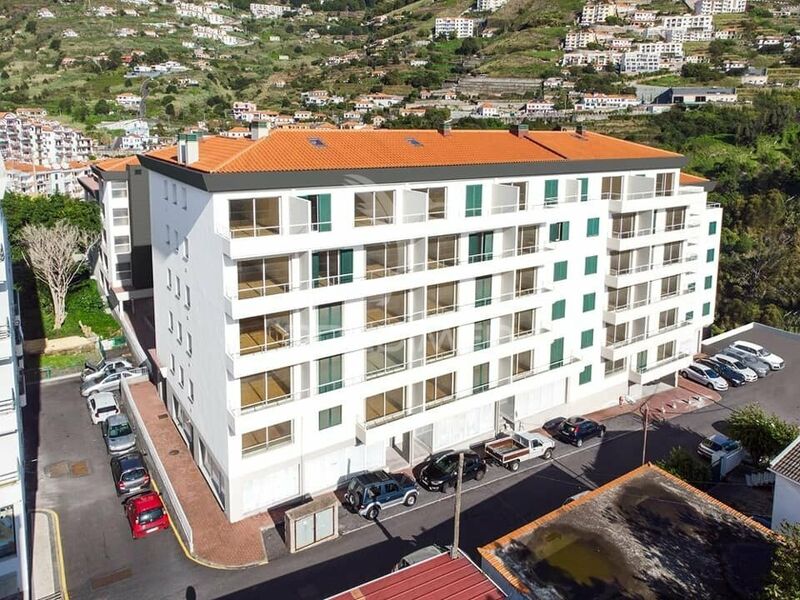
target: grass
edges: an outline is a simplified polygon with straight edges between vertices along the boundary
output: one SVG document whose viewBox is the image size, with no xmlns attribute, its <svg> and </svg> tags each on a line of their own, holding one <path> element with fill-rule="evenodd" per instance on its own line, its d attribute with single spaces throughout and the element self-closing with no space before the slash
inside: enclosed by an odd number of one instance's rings
<svg viewBox="0 0 800 600">
<path fill-rule="evenodd" d="M 89 278 L 77 284 L 67 297 L 67 317 L 61 329 L 57 331 L 53 329 L 54 317 L 48 301 L 44 306 L 40 301 L 41 313 L 45 336 L 49 338 L 57 338 L 83 334 L 80 324 L 90 327 L 92 332 L 102 338 L 109 338 L 119 334 L 120 328 L 116 320 L 105 310 L 105 306 L 97 290 L 95 282 Z"/>
<path fill-rule="evenodd" d="M 41 355 L 36 358 L 39 369 L 43 370 L 47 369 L 52 371 L 67 372 L 71 372 L 78 371 L 82 369 L 86 361 L 95 362 L 98 357 L 98 352 L 86 352 L 84 353 L 48 355 Z"/>
</svg>

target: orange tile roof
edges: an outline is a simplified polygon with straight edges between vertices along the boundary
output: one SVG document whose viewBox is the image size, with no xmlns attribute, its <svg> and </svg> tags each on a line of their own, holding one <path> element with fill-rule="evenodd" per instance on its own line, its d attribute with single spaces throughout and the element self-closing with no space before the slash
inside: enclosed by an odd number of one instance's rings
<svg viewBox="0 0 800 600">
<path fill-rule="evenodd" d="M 11 160 L 6 160 L 5 163 L 5 168 L 9 171 L 27 172 L 31 173 L 35 170 L 37 172 L 44 172 L 52 170 L 44 165 L 34 165 L 30 163 Z"/>
<path fill-rule="evenodd" d="M 553 132 L 533 131 L 521 137 L 504 130 L 456 130 L 445 136 L 435 130 L 277 130 L 257 141 L 212 136 L 200 139 L 199 160 L 187 166 L 198 171 L 210 173 L 231 173 L 447 166 L 614 159 L 665 158 L 680 157 L 674 153 L 590 132 L 580 136 L 573 132 Z M 176 164 L 176 146 L 150 151 L 146 156 Z M 316 137 L 324 146 L 314 145 L 309 141 Z M 411 145 L 409 138 L 415 139 L 421 145 Z"/>
<path fill-rule="evenodd" d="M 679 181 L 680 185 L 689 185 L 709 183 L 708 179 L 698 176 L 687 173 L 681 172 Z"/>
<path fill-rule="evenodd" d="M 131 156 L 111 158 L 99 161 L 93 164 L 98 170 L 109 172 L 116 171 L 120 172 L 125 171 L 128 165 L 140 165 L 138 156 L 134 155 L 129 155 Z"/>
</svg>

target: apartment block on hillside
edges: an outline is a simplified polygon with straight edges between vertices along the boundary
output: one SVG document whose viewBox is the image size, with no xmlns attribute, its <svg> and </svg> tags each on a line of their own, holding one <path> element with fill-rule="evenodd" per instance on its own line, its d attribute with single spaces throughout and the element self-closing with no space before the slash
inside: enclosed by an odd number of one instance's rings
<svg viewBox="0 0 800 600">
<path fill-rule="evenodd" d="M 422 130 L 268 130 L 254 122 L 250 140 L 183 134 L 177 145 L 139 156 L 149 174 L 156 342 L 164 402 L 230 521 L 300 496 L 330 490 L 363 469 L 408 467 L 440 449 L 462 447 L 505 430 L 536 427 L 550 417 L 614 406 L 621 394 L 639 395 L 688 364 L 714 314 L 721 208 L 707 205 L 708 181 L 681 174 L 684 156 L 588 132 Z"/>
</svg>

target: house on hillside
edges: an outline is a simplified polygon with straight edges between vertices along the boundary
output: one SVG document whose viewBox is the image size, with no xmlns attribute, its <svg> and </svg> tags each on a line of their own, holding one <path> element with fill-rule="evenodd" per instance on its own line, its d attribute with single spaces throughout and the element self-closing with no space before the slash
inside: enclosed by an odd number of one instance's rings
<svg viewBox="0 0 800 600">
<path fill-rule="evenodd" d="M 769 470 L 775 474 L 775 482 L 771 522 L 773 530 L 780 531 L 783 522 L 792 523 L 800 523 L 800 435 L 770 463 Z"/>
</svg>

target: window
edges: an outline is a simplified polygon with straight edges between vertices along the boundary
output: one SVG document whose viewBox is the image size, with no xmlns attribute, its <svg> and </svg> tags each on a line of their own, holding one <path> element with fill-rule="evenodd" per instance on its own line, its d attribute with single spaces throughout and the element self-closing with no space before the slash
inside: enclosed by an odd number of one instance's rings
<svg viewBox="0 0 800 600">
<path fill-rule="evenodd" d="M 241 261 L 237 262 L 238 280 L 238 299 L 245 299 L 274 294 L 289 292 L 289 256 L 278 256 L 269 258 Z"/>
<path fill-rule="evenodd" d="M 558 202 L 558 180 L 546 180 L 544 183 L 544 205 L 550 205 L 554 204 Z"/>
<path fill-rule="evenodd" d="M 311 211 L 311 227 L 312 231 L 326 232 L 331 231 L 332 226 L 331 215 L 331 194 L 318 194 L 314 195 L 303 196 L 303 198 L 309 201 Z"/>
<path fill-rule="evenodd" d="M 455 266 L 457 262 L 458 235 L 447 235 L 429 238 L 427 244 L 427 269 L 434 269 Z"/>
<path fill-rule="evenodd" d="M 707 316 L 710 314 L 711 310 L 711 302 L 707 302 L 703 304 L 702 309 L 702 316 Z"/>
<path fill-rule="evenodd" d="M 675 341 L 671 341 L 660 345 L 657 348 L 657 361 L 663 361 L 673 357 L 675 354 Z"/>
<path fill-rule="evenodd" d="M 636 368 L 638 372 L 642 372 L 647 368 L 648 353 L 646 349 L 637 353 L 636 360 Z"/>
<path fill-rule="evenodd" d="M 711 235 L 715 235 L 717 231 L 717 222 L 715 221 L 711 221 L 713 222 L 709 222 L 708 234 Z"/>
<path fill-rule="evenodd" d="M 174 251 L 176 254 L 179 250 L 179 235 L 177 229 L 175 229 L 174 231 L 173 229 L 174 239 Z"/>
<path fill-rule="evenodd" d="M 131 249 L 130 236 L 125 235 L 123 236 L 114 236 L 114 249 L 115 253 L 120 254 L 130 253 Z"/>
<path fill-rule="evenodd" d="M 385 191 L 356 192 L 354 196 L 354 223 L 356 227 L 390 224 L 394 221 L 394 190 L 387 190 Z"/>
<path fill-rule="evenodd" d="M 680 279 L 678 275 L 672 275 L 674 276 L 666 277 L 661 279 L 661 299 L 674 296 L 678 294 L 679 279 Z"/>
<path fill-rule="evenodd" d="M 513 319 L 513 334 L 515 339 L 518 338 L 527 336 L 534 333 L 535 325 L 535 312 L 532 308 L 527 310 L 521 311 L 515 313 Z"/>
<path fill-rule="evenodd" d="M 490 340 L 491 320 L 487 319 L 474 323 L 474 350 L 477 351 L 490 347 Z"/>
<path fill-rule="evenodd" d="M 112 211 L 112 222 L 114 226 L 125 226 L 129 225 L 129 208 L 114 208 Z"/>
<path fill-rule="evenodd" d="M 320 359 L 317 361 L 318 375 L 318 393 L 320 394 L 341 388 L 343 384 L 342 375 L 342 354 Z"/>
<path fill-rule="evenodd" d="M 337 406 L 319 411 L 318 416 L 319 429 L 320 431 L 342 424 L 342 405 Z"/>
<path fill-rule="evenodd" d="M 563 358 L 564 342 L 563 338 L 558 338 L 551 343 L 550 350 L 550 369 L 561 367 L 563 364 Z"/>
<path fill-rule="evenodd" d="M 336 338 L 342 336 L 342 303 L 336 303 L 317 307 L 318 327 L 318 339 L 321 341 Z"/>
<path fill-rule="evenodd" d="M 181 186 L 181 206 L 183 210 L 187 210 L 188 203 L 187 202 L 187 190 L 185 186 Z"/>
<path fill-rule="evenodd" d="M 313 287 L 322 287 L 344 283 L 350 283 L 353 279 L 353 249 L 342 249 L 317 252 L 312 254 L 312 275 Z"/>
<path fill-rule="evenodd" d="M 674 173 L 670 172 L 656 174 L 656 196 L 661 197 L 672 196 L 674 188 Z"/>
<path fill-rule="evenodd" d="M 172 271 L 168 267 L 167 272 L 167 289 L 170 290 L 172 289 Z"/>
<path fill-rule="evenodd" d="M 705 277 L 704 284 L 704 289 L 711 289 L 713 285 L 713 276 L 710 275 Z"/>
<path fill-rule="evenodd" d="M 715 249 L 711 248 L 712 249 L 707 249 L 706 263 L 707 262 L 713 262 L 715 258 Z"/>
<path fill-rule="evenodd" d="M 489 362 L 473 366 L 473 393 L 479 393 L 489 389 Z"/>
<path fill-rule="evenodd" d="M 672 310 L 661 311 L 659 314 L 659 330 L 669 328 L 675 325 L 677 321 L 677 309 L 670 309 Z"/>
<path fill-rule="evenodd" d="M 595 254 L 595 256 L 589 256 L 585 258 L 585 267 L 584 271 L 585 275 L 597 274 L 598 262 L 598 258 Z"/>
<path fill-rule="evenodd" d="M 592 292 L 593 293 L 583 294 L 583 312 L 587 312 L 591 311 L 595 309 L 596 301 L 596 293 Z"/>
<path fill-rule="evenodd" d="M 594 329 L 589 329 L 581 332 L 581 350 L 593 346 Z"/>
<path fill-rule="evenodd" d="M 594 237 L 599 236 L 600 219 L 597 217 L 587 219 L 587 231 L 586 233 L 587 237 Z"/>
<path fill-rule="evenodd" d="M 449 328 L 426 334 L 426 363 L 433 362 L 455 356 L 457 346 L 456 339 L 456 328 Z"/>
<path fill-rule="evenodd" d="M 532 267 L 529 268 L 517 270 L 515 274 L 515 297 L 536 293 L 537 278 L 538 272 L 537 268 Z"/>
<path fill-rule="evenodd" d="M 191 293 L 190 288 L 187 284 L 185 287 L 185 306 L 187 309 L 191 308 Z"/>
<path fill-rule="evenodd" d="M 685 224 L 686 212 L 686 208 L 670 208 L 665 211 L 666 215 L 666 222 L 665 231 L 671 231 L 680 230 L 684 228 Z"/>
<path fill-rule="evenodd" d="M 170 354 L 169 366 L 170 372 L 174 374 L 175 372 L 175 365 L 176 367 L 175 359 L 174 355 Z"/>
<path fill-rule="evenodd" d="M 365 416 L 367 423 L 379 420 L 395 418 L 403 415 L 405 399 L 405 388 L 402 387 L 368 397 L 365 401 Z"/>
<path fill-rule="evenodd" d="M 173 204 L 177 204 L 177 185 L 176 183 L 172 183 L 171 190 L 171 196 L 172 202 Z"/>
<path fill-rule="evenodd" d="M 431 408 L 437 405 L 442 404 L 454 398 L 455 390 L 455 373 L 451 372 L 426 380 L 425 385 L 425 402 L 426 408 Z"/>
<path fill-rule="evenodd" d="M 482 212 L 482 185 L 478 184 L 466 186 L 466 217 L 481 216 Z"/>
<path fill-rule="evenodd" d="M 437 188 L 430 188 L 414 189 L 414 191 L 426 194 L 428 202 L 427 215 L 429 220 L 442 219 L 446 218 L 446 188 L 442 187 Z"/>
<path fill-rule="evenodd" d="M 183 326 L 180 320 L 177 324 L 177 333 L 176 337 L 179 344 L 180 345 L 182 344 L 183 340 Z"/>
<path fill-rule="evenodd" d="M 127 182 L 110 181 L 111 189 L 111 198 L 116 199 L 128 198 L 128 191 Z"/>
<path fill-rule="evenodd" d="M 186 338 L 187 342 L 186 351 L 187 351 L 187 355 L 191 356 L 192 355 L 193 347 L 192 335 L 188 332 L 187 331 Z"/>
<path fill-rule="evenodd" d="M 512 374 L 514 379 L 525 377 L 531 373 L 533 366 L 533 350 L 529 350 L 514 354 L 512 362 Z"/>
<path fill-rule="evenodd" d="M 270 450 L 283 445 L 292 443 L 292 421 L 285 421 L 268 427 L 265 429 L 261 429 L 242 434 L 242 455 L 245 456 L 262 451 Z"/>
<path fill-rule="evenodd" d="M 188 385 L 188 397 L 191 402 L 194 402 L 195 397 L 194 390 L 194 386 L 193 381 L 189 378 Z"/>
<path fill-rule="evenodd" d="M 566 279 L 567 275 L 568 261 L 560 261 L 555 263 L 554 264 L 554 268 L 553 281 L 561 281 Z"/>
<path fill-rule="evenodd" d="M 131 262 L 118 262 L 115 267 L 116 273 L 116 278 L 119 280 L 126 280 L 131 279 L 132 273 L 131 266 Z"/>
<path fill-rule="evenodd" d="M 478 233 L 469 234 L 468 244 L 469 250 L 469 256 L 468 263 L 480 262 L 492 259 L 493 243 L 493 232 L 482 232 Z"/>
<path fill-rule="evenodd" d="M 240 354 L 244 355 L 261 352 L 273 349 L 289 346 L 291 342 L 291 312 L 280 312 L 272 314 L 240 319 L 239 326 Z"/>
<path fill-rule="evenodd" d="M 378 327 L 406 321 L 406 291 L 400 291 L 368 297 L 365 302 L 365 320 L 367 328 Z"/>
<path fill-rule="evenodd" d="M 537 252 L 539 249 L 539 237 L 540 225 L 526 225 L 517 227 L 517 254 L 520 255 Z"/>
<path fill-rule="evenodd" d="M 4 558 L 8 556 L 12 556 L 17 553 L 16 532 L 16 524 L 13 504 L 0 508 L 0 558 Z"/>
<path fill-rule="evenodd" d="M 614 176 L 610 177 L 603 177 L 601 187 L 601 198 L 605 200 L 620 200 L 622 196 L 622 183 L 623 179 L 622 176 Z"/>
<path fill-rule="evenodd" d="M 561 319 L 565 317 L 565 307 L 566 305 L 565 300 L 558 300 L 552 304 L 551 313 L 551 319 L 556 320 Z"/>
<path fill-rule="evenodd" d="M 274 197 L 263 198 L 233 199 L 229 201 L 229 230 L 232 238 L 257 237 L 271 235 L 280 233 L 280 198 Z"/>
<path fill-rule="evenodd" d="M 405 339 L 365 348 L 365 366 L 366 378 L 369 379 L 381 376 L 407 368 L 406 367 L 406 340 Z"/>
<path fill-rule="evenodd" d="M 240 378 L 240 400 L 242 411 L 266 406 L 270 404 L 292 399 L 292 367 L 288 366 L 249 376 Z"/>
<path fill-rule="evenodd" d="M 693 319 L 693 311 L 688 311 L 686 314 L 685 320 L 688 321 L 694 320 Z"/>
<path fill-rule="evenodd" d="M 453 311 L 456 309 L 457 282 L 451 282 L 429 286 L 427 287 L 426 310 L 426 316 L 430 316 L 446 312 Z"/>
<path fill-rule="evenodd" d="M 401 274 L 405 272 L 405 242 L 390 242 L 388 243 L 375 244 L 365 246 L 366 262 L 366 278 L 371 279 L 380 278 L 397 274 Z"/>
<path fill-rule="evenodd" d="M 173 332 L 174 328 L 174 315 L 172 311 L 168 311 L 168 330 L 169 332 Z"/>
<path fill-rule="evenodd" d="M 682 242 L 674 242 L 664 245 L 664 254 L 663 261 L 664 265 L 668 265 L 678 263 L 681 261 L 682 253 Z"/>
<path fill-rule="evenodd" d="M 527 182 L 514 182 L 509 185 L 518 188 L 518 200 L 517 209 L 520 211 L 524 211 L 527 206 Z"/>
<path fill-rule="evenodd" d="M 580 187 L 580 202 L 584 202 L 588 201 L 588 196 L 589 178 L 579 178 L 578 180 Z"/>
<path fill-rule="evenodd" d="M 189 244 L 188 237 L 189 236 L 185 237 L 183 241 L 182 250 L 183 258 L 187 260 L 189 259 Z"/>
<path fill-rule="evenodd" d="M 560 222 L 556 223 L 551 223 L 549 233 L 549 238 L 550 242 L 567 241 L 569 238 L 569 222 Z"/>
<path fill-rule="evenodd" d="M 168 187 L 168 183 L 166 179 L 164 179 L 163 182 L 163 197 L 165 201 L 168 201 L 169 197 Z"/>
<path fill-rule="evenodd" d="M 180 299 L 181 295 L 181 282 L 180 277 L 176 275 L 175 298 Z"/>
<path fill-rule="evenodd" d="M 482 307 L 491 304 L 492 298 L 492 278 L 491 274 L 486 276 L 475 278 L 475 307 Z"/>
<path fill-rule="evenodd" d="M 581 372 L 579 375 L 579 385 L 583 385 L 590 382 L 592 377 L 592 365 L 587 365 Z"/>
<path fill-rule="evenodd" d="M 178 382 L 181 388 L 183 388 L 184 387 L 185 379 L 184 369 L 182 365 L 179 368 L 179 375 Z"/>
</svg>

